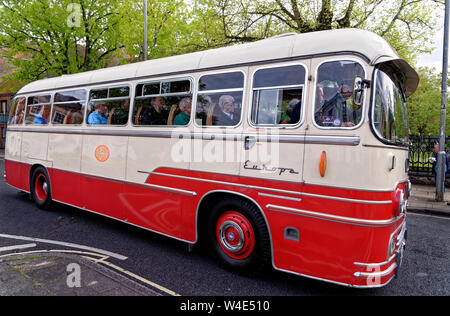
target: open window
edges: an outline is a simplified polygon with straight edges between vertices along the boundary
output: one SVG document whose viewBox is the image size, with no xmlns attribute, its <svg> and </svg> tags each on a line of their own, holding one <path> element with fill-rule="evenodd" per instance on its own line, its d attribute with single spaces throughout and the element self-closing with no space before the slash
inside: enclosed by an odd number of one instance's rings
<svg viewBox="0 0 450 316">
<path fill-rule="evenodd" d="M 231 72 L 212 74 L 202 76 L 199 81 L 196 115 L 196 123 L 200 126 L 210 126 L 233 127 L 238 125 L 241 120 L 242 105 L 243 101 L 244 75 L 240 70 L 235 72 Z"/>
<path fill-rule="evenodd" d="M 83 119 L 86 100 L 87 94 L 84 89 L 79 89 L 81 90 L 76 90 L 60 92 L 56 93 L 54 99 L 52 117 L 52 123 L 59 125 L 78 125 L 83 123 Z"/>
<path fill-rule="evenodd" d="M 116 86 L 107 88 L 94 89 L 90 91 L 90 97 L 88 109 L 87 125 L 110 125 L 123 126 L 127 124 L 130 110 L 130 86 Z"/>
<path fill-rule="evenodd" d="M 51 95 L 42 95 L 40 96 L 34 96 L 28 97 L 28 101 L 27 105 L 25 123 L 27 125 L 48 125 L 50 120 L 51 108 Z"/>
<path fill-rule="evenodd" d="M 177 79 L 173 80 L 165 80 L 153 82 L 138 84 L 136 88 L 136 94 L 133 112 L 133 124 L 137 126 L 185 126 L 189 124 L 191 115 L 192 97 L 192 87 L 191 80 L 187 79 Z"/>
<path fill-rule="evenodd" d="M 251 120 L 252 124 L 257 125 L 274 126 L 281 125 L 285 126 L 292 125 L 296 125 L 301 122 L 306 71 L 302 65 L 293 65 L 280 67 L 261 69 L 255 72 L 253 79 L 253 98 L 251 116 Z"/>
</svg>

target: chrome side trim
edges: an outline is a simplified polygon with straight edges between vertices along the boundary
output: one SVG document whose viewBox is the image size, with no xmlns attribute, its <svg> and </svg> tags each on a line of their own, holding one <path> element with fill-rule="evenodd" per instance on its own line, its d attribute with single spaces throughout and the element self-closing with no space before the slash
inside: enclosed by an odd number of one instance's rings
<svg viewBox="0 0 450 316">
<path fill-rule="evenodd" d="M 264 193 L 258 192 L 258 195 L 261 196 L 269 197 L 273 198 L 282 199 L 288 200 L 295 201 L 299 202 L 303 200 L 299 198 L 297 198 L 277 195 Z"/>
<path fill-rule="evenodd" d="M 265 207 L 271 211 L 288 213 L 303 216 L 309 217 L 336 222 L 347 224 L 360 226 L 381 227 L 388 226 L 397 221 L 399 218 L 404 216 L 403 214 L 399 217 L 386 220 L 370 220 L 355 218 L 339 216 L 328 214 L 297 209 L 281 206 L 269 204 Z"/>
<path fill-rule="evenodd" d="M 149 187 L 157 190 L 169 192 L 179 194 L 186 195 L 194 197 L 197 196 L 197 193 L 193 191 L 189 191 L 181 189 L 174 188 L 163 186 L 151 184 L 138 184 L 141 186 Z M 132 184 L 134 183 L 129 183 Z"/>
<path fill-rule="evenodd" d="M 194 191 L 191 191 L 175 188 L 153 184 L 143 183 L 139 183 L 131 182 L 123 180 L 118 180 L 110 178 L 105 178 L 100 176 L 90 175 L 91 174 L 76 173 L 88 178 L 99 179 L 105 181 L 116 182 L 116 183 L 132 185 L 142 187 L 148 187 L 153 189 L 167 192 L 172 193 L 181 194 L 195 197 L 198 194 Z M 65 170 L 60 170 L 63 171 Z"/>
<path fill-rule="evenodd" d="M 369 272 L 359 272 L 359 271 L 354 273 L 354 276 L 360 278 L 378 278 L 386 276 L 393 272 L 397 266 L 396 262 L 395 264 L 394 262 L 393 264 L 389 266 L 390 267 L 383 271 Z"/>
<path fill-rule="evenodd" d="M 395 258 L 395 254 L 393 254 L 388 260 L 380 263 L 366 263 L 354 262 L 353 264 L 358 266 L 367 267 L 379 267 L 385 265 L 389 263 Z"/>
<path fill-rule="evenodd" d="M 392 204 L 392 201 L 389 200 L 381 201 L 364 200 L 345 198 L 332 196 L 328 196 L 316 194 L 308 193 L 302 193 L 303 196 L 306 196 L 320 198 L 334 200 L 347 202 L 365 204 L 372 204 L 381 205 L 388 204 Z"/>
<path fill-rule="evenodd" d="M 170 177 L 182 179 L 198 181 L 218 184 L 248 188 L 251 189 L 268 191 L 280 193 L 289 194 L 300 196 L 304 196 L 317 198 L 335 200 L 345 202 L 364 204 L 383 205 L 392 203 L 392 201 L 380 201 L 362 200 L 323 195 L 301 192 L 285 190 L 266 187 L 255 186 L 229 182 L 214 180 L 206 179 L 177 175 L 168 174 L 166 173 L 156 172 L 138 171 L 138 172 L 147 174 L 152 175 L 152 174 L 157 175 Z"/>
<path fill-rule="evenodd" d="M 138 172 L 147 174 L 152 175 L 152 174 L 157 175 L 166 176 L 175 178 L 191 180 L 205 182 L 230 186 L 242 187 L 251 189 L 260 190 L 270 191 L 274 192 L 290 194 L 297 195 L 301 195 L 302 193 L 301 192 L 291 191 L 279 189 L 249 185 L 248 185 L 237 183 L 228 182 L 216 180 L 204 179 L 192 177 L 176 175 L 168 174 L 166 173 L 154 172 L 138 171 Z"/>
<path fill-rule="evenodd" d="M 353 285 L 348 283 L 344 283 L 326 279 L 308 275 L 279 268 L 275 267 L 276 270 L 283 272 L 288 273 L 299 276 L 304 277 L 311 279 L 325 282 L 342 286 L 350 287 L 355 288 L 362 288 L 360 289 L 367 288 L 379 288 L 383 287 L 387 285 L 393 280 L 394 276 L 393 276 L 383 284 L 365 285 Z"/>
<path fill-rule="evenodd" d="M 83 176 L 87 178 L 95 179 L 123 184 L 134 185 L 134 186 L 145 187 L 153 188 L 153 189 L 167 192 L 172 193 L 181 194 L 191 196 L 197 196 L 197 192 L 193 191 L 186 190 L 175 188 L 153 184 L 141 183 L 132 182 L 120 179 L 108 178 L 100 176 L 89 174 L 84 173 L 65 170 L 60 169 L 56 168 L 50 168 L 53 170 L 75 174 Z"/>
<path fill-rule="evenodd" d="M 336 145 L 357 146 L 360 142 L 360 136 L 343 136 L 293 135 L 268 135 L 245 133 L 247 134 L 235 133 L 213 133 L 207 132 L 203 133 L 197 132 L 182 131 L 181 128 L 186 128 L 186 126 L 180 127 L 166 126 L 173 129 L 169 131 L 155 131 L 143 130 L 139 128 L 135 129 L 120 129 L 108 128 L 88 128 L 84 129 L 40 127 L 8 127 L 8 131 L 13 132 L 24 132 L 39 133 L 62 134 L 85 135 L 117 136 L 132 137 L 174 138 L 179 139 L 225 140 L 232 141 L 244 141 L 246 136 L 255 137 L 257 142 L 301 143 L 312 144 L 323 144 Z M 157 126 L 164 128 L 165 126 Z"/>
</svg>

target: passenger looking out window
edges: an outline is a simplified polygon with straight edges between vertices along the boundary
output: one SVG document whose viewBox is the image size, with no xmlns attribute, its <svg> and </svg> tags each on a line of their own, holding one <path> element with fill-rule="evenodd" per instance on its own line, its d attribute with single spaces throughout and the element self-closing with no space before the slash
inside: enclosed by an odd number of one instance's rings
<svg viewBox="0 0 450 316">
<path fill-rule="evenodd" d="M 113 110 L 111 122 L 114 125 L 126 125 L 128 121 L 129 112 L 130 106 L 130 100 L 128 99 L 121 103 L 121 104 L 119 108 Z"/>
<path fill-rule="evenodd" d="M 107 107 L 103 104 L 97 104 L 96 106 L 95 104 L 95 109 L 90 115 L 89 113 L 88 119 L 87 121 L 89 125 L 106 125 L 108 121 L 108 119 L 106 115 Z"/>
<path fill-rule="evenodd" d="M 185 126 L 189 124 L 190 120 L 191 111 L 192 103 L 192 99 L 190 98 L 183 98 L 180 102 L 179 107 L 181 111 L 175 118 L 174 121 L 174 125 L 176 125 Z"/>
<path fill-rule="evenodd" d="M 51 99 L 51 95 L 42 95 L 38 96 L 31 96 L 26 99 L 28 99 L 26 111 L 25 116 L 25 124 L 28 125 L 34 124 L 35 125 L 46 125 L 50 122 L 51 105 L 50 103 Z"/>
<path fill-rule="evenodd" d="M 44 105 L 41 110 L 40 113 L 36 115 L 34 120 L 33 123 L 33 124 L 38 125 L 47 125 L 50 117 L 51 108 L 50 105 Z"/>
<path fill-rule="evenodd" d="M 281 114 L 281 119 L 280 117 L 281 124 L 295 124 L 300 121 L 301 115 L 301 102 L 299 99 L 295 98 L 290 101 L 286 107 L 286 111 Z"/>
<path fill-rule="evenodd" d="M 165 106 L 165 99 L 160 96 L 151 99 L 151 106 L 144 109 L 142 116 L 142 125 L 167 125 L 168 111 Z"/>
<path fill-rule="evenodd" d="M 218 103 L 220 111 L 219 110 L 214 120 L 214 125 L 219 126 L 234 126 L 238 124 L 240 119 L 240 114 L 236 110 L 235 100 L 232 96 L 228 95 L 222 95 L 219 99 L 219 103 Z"/>
</svg>

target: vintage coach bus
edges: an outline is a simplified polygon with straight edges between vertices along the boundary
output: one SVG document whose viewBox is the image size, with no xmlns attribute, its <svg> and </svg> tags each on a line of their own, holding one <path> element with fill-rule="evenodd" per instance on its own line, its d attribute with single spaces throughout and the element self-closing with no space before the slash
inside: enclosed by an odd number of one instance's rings
<svg viewBox="0 0 450 316">
<path fill-rule="evenodd" d="M 37 81 L 26 86 L 18 92 L 9 119 L 5 163 L 5 176 L 8 184 L 30 194 L 39 207 L 47 208 L 52 200 L 99 214 L 192 244 L 204 241 L 223 265 L 237 272 L 251 274 L 270 266 L 278 270 L 339 284 L 357 287 L 374 287 L 386 285 L 394 278 L 400 265 L 406 240 L 406 206 L 411 186 L 407 177 L 408 138 L 406 99 L 418 86 L 418 75 L 391 47 L 385 40 L 370 32 L 353 29 L 345 29 L 302 34 L 286 34 L 257 42 Z"/>
</svg>

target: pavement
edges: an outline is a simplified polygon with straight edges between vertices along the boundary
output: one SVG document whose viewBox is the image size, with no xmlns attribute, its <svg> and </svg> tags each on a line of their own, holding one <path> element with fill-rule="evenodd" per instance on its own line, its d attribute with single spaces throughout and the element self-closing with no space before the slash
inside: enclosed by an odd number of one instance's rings
<svg viewBox="0 0 450 316">
<path fill-rule="evenodd" d="M 444 216 L 450 216 L 450 188 L 446 188 L 446 190 L 444 193 L 444 202 L 438 202 L 435 200 L 436 192 L 436 187 L 433 185 L 428 185 L 414 184 L 413 182 L 412 187 L 411 195 L 408 200 L 408 205 L 407 210 L 410 212 L 415 212 L 433 215 Z"/>
<path fill-rule="evenodd" d="M 79 255 L 60 253 L 50 253 L 44 252 L 33 252 L 26 254 L 14 254 L 0 255 L 0 296 L 162 296 L 156 291 L 144 286 L 129 278 L 92 260 Z"/>
<path fill-rule="evenodd" d="M 130 277 L 131 274 L 122 273 L 120 268 L 111 268 L 112 265 L 97 258 L 90 256 L 64 252 L 35 251 L 18 253 L 17 250 L 8 252 L 6 247 L 0 248 L 0 296 L 159 296 L 168 294 L 139 281 L 139 276 Z M 450 187 L 444 195 L 445 202 L 435 202 L 435 187 L 430 185 L 423 185 L 413 184 L 411 196 L 408 201 L 408 211 L 443 216 L 450 216 Z M 0 149 L 0 159 L 4 159 L 4 151 Z"/>
</svg>

